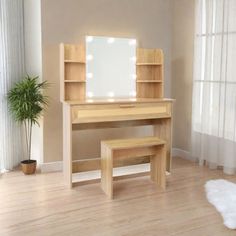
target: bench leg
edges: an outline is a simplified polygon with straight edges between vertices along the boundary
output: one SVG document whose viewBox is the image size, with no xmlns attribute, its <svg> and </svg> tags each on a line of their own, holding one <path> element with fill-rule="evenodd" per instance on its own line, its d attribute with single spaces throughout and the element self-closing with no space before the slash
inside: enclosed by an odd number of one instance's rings
<svg viewBox="0 0 236 236">
<path fill-rule="evenodd" d="M 166 188 L 166 150 L 165 144 L 164 146 L 158 149 L 156 155 L 150 157 L 151 173 L 151 180 L 164 189 Z"/>
<path fill-rule="evenodd" d="M 113 161 L 112 152 L 104 146 L 102 144 L 101 149 L 101 186 L 103 190 L 110 199 L 114 198 L 113 197 Z"/>
</svg>

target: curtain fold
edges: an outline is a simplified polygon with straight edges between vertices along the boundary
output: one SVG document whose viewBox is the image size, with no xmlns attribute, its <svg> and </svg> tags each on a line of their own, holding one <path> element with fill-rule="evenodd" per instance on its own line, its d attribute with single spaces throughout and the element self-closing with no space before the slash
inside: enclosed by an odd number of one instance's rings
<svg viewBox="0 0 236 236">
<path fill-rule="evenodd" d="M 6 169 L 9 170 L 18 165 L 22 158 L 23 149 L 22 146 L 22 137 L 20 125 L 15 123 L 9 113 L 8 104 L 6 98 L 7 93 L 14 83 L 23 78 L 25 70 L 24 55 L 24 33 L 23 10 L 23 0 L 0 0 L 0 173 Z"/>
<path fill-rule="evenodd" d="M 200 164 L 207 163 L 212 169 L 222 165 L 225 173 L 232 174 L 236 172 L 236 0 L 196 0 L 196 7 L 195 47 L 193 93 L 192 131 L 192 156 L 200 160 Z"/>
</svg>

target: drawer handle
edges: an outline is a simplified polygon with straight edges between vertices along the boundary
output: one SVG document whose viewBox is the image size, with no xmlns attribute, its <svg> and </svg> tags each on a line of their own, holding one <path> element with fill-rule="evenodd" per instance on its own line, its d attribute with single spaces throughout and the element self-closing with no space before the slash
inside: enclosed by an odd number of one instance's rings
<svg viewBox="0 0 236 236">
<path fill-rule="evenodd" d="M 132 108 L 136 106 L 133 104 L 124 104 L 119 106 L 121 107 L 119 108 Z"/>
</svg>

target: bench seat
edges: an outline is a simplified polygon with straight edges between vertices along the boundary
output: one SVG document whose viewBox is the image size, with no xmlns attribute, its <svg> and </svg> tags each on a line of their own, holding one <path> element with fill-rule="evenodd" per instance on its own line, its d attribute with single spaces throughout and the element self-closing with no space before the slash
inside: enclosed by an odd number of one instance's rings
<svg viewBox="0 0 236 236">
<path fill-rule="evenodd" d="M 113 161 L 119 158 L 129 158 L 143 156 L 150 156 L 151 173 L 151 180 L 158 185 L 164 189 L 166 185 L 165 175 L 166 165 L 166 142 L 156 137 L 141 137 L 143 138 L 122 139 L 106 140 L 101 142 L 101 185 L 104 192 L 111 198 L 113 198 Z"/>
</svg>

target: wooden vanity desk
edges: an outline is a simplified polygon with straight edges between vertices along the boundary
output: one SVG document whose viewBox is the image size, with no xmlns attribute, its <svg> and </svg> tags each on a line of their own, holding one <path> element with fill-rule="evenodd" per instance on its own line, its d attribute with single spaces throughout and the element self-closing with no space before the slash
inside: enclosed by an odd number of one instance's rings
<svg viewBox="0 0 236 236">
<path fill-rule="evenodd" d="M 63 145 L 63 167 L 66 183 L 70 187 L 72 187 L 72 175 L 78 167 L 78 165 L 83 165 L 93 163 L 92 170 L 100 168 L 100 159 L 98 158 L 88 162 L 87 160 L 76 161 L 72 161 L 72 134 L 73 130 L 83 130 L 105 128 L 111 128 L 126 127 L 150 125 L 154 126 L 154 135 L 167 141 L 167 171 L 171 171 L 171 145 L 172 115 L 172 107 L 173 99 L 137 99 L 135 100 L 116 100 L 112 102 L 97 100 L 90 102 L 63 101 Z M 131 164 L 136 164 L 148 162 L 150 161 L 147 157 L 143 157 L 143 160 L 138 159 Z M 130 164 L 121 161 L 115 165 L 120 166 Z M 89 166 L 87 170 L 91 170 Z"/>
<path fill-rule="evenodd" d="M 167 151 L 167 164 L 166 162 L 167 171 L 171 171 L 171 152 L 172 140 L 171 136 L 172 126 L 172 111 L 173 99 L 169 99 L 163 98 L 164 90 L 164 77 L 163 73 L 164 63 L 164 57 L 161 49 L 154 49 L 136 48 L 136 73 L 135 77 L 136 83 L 136 98 L 128 99 L 114 99 L 112 98 L 104 100 L 86 99 L 86 87 L 89 79 L 86 75 L 86 67 L 87 61 L 85 44 L 66 44 L 60 43 L 60 79 L 61 83 L 60 88 L 61 101 L 63 105 L 63 169 L 67 186 L 71 187 L 74 182 L 72 179 L 72 173 L 94 170 L 99 170 L 101 158 L 73 161 L 72 144 L 72 132 L 76 130 L 84 130 L 106 128 L 111 128 L 153 125 L 153 135 L 158 137 L 166 141 Z M 114 167 L 137 164 L 146 163 L 150 161 L 150 157 L 133 157 L 132 161 L 119 159 L 114 163 Z"/>
</svg>

